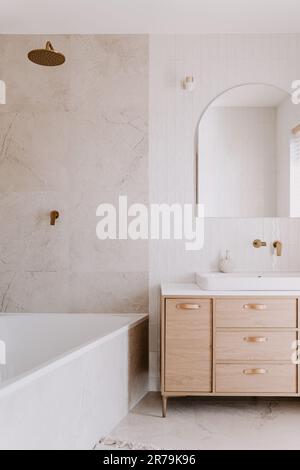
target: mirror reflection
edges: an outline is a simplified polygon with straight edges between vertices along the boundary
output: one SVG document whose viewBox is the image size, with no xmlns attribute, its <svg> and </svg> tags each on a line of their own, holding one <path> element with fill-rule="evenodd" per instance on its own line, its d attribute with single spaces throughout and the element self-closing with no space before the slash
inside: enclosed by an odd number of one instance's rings
<svg viewBox="0 0 300 470">
<path fill-rule="evenodd" d="M 257 84 L 249 84 L 236 87 L 224 93 L 215 99 L 206 110 L 200 121 L 198 139 L 198 176 L 197 187 L 198 202 L 205 205 L 205 213 L 207 217 L 300 217 L 300 106 L 292 103 L 291 95 L 285 91 L 271 85 Z"/>
</svg>

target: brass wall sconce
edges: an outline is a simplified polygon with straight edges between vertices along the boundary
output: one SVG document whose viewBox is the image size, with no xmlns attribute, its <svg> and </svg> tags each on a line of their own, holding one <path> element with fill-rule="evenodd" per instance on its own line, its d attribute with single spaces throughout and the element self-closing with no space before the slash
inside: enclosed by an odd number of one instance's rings
<svg viewBox="0 0 300 470">
<path fill-rule="evenodd" d="M 193 76 L 188 76 L 182 81 L 182 85 L 183 89 L 189 92 L 193 92 L 195 89 L 195 80 Z"/>
<path fill-rule="evenodd" d="M 50 224 L 51 226 L 55 226 L 56 222 L 60 215 L 58 211 L 51 211 L 50 216 Z"/>
</svg>

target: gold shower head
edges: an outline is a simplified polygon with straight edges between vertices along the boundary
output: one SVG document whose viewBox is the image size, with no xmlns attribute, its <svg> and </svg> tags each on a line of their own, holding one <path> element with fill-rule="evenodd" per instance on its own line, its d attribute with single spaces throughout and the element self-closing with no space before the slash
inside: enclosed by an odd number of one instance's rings
<svg viewBox="0 0 300 470">
<path fill-rule="evenodd" d="M 55 51 L 50 41 L 47 41 L 45 49 L 40 49 L 29 51 L 28 56 L 29 60 L 36 64 L 49 67 L 62 65 L 66 61 L 65 56 L 61 53 Z"/>
</svg>

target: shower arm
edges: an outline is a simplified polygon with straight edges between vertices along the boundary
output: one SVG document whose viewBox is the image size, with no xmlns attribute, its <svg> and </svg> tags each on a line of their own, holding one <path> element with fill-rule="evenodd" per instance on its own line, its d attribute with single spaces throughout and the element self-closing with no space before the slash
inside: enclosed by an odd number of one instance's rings
<svg viewBox="0 0 300 470">
<path fill-rule="evenodd" d="M 47 41 L 46 46 L 46 50 L 53 51 L 54 51 L 54 49 L 51 42 L 49 41 Z"/>
</svg>

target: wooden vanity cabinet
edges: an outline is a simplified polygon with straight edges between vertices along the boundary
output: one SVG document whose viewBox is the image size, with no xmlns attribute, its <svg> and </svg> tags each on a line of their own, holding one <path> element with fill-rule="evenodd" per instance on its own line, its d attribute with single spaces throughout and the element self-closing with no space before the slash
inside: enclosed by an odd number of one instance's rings
<svg viewBox="0 0 300 470">
<path fill-rule="evenodd" d="M 161 387 L 163 406 L 163 415 L 166 416 L 168 398 L 182 396 L 300 396 L 298 366 L 292 363 L 292 345 L 299 338 L 298 321 L 298 298 L 282 297 L 219 297 L 215 298 L 193 297 L 162 296 L 161 305 Z"/>
</svg>

